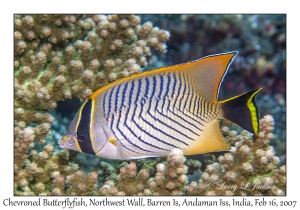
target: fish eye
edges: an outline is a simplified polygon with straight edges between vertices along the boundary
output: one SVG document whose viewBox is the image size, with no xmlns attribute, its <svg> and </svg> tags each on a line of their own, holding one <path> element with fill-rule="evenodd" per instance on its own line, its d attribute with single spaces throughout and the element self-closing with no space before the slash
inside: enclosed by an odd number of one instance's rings
<svg viewBox="0 0 300 210">
<path fill-rule="evenodd" d="M 76 139 L 79 141 L 85 141 L 89 139 L 89 136 L 87 131 L 80 129 L 82 130 L 78 130 L 75 135 Z"/>
</svg>

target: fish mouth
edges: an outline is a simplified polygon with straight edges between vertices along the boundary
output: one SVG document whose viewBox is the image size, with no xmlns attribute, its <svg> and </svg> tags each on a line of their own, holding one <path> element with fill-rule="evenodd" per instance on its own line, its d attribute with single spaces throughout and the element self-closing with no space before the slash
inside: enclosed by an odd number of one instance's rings
<svg viewBox="0 0 300 210">
<path fill-rule="evenodd" d="M 71 138 L 70 136 L 65 135 L 61 137 L 62 138 L 58 140 L 58 145 L 59 143 L 60 148 L 64 149 L 68 149 L 71 145 L 72 146 L 74 145 L 70 142 Z"/>
</svg>

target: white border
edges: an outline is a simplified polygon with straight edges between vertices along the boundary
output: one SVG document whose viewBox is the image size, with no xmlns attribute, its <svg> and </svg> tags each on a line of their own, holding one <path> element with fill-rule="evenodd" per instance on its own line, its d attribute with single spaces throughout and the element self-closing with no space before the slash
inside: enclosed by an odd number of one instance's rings
<svg viewBox="0 0 300 210">
<path fill-rule="evenodd" d="M 0 85 L 2 104 L 0 109 L 1 119 L 0 123 L 1 135 L 1 154 L 0 163 L 1 169 L 0 188 L 0 205 L 3 206 L 3 199 L 9 197 L 15 200 L 36 200 L 38 197 L 13 197 L 13 75 L 12 71 L 13 67 L 13 14 L 16 13 L 121 13 L 179 13 L 177 14 L 187 13 L 287 13 L 287 102 L 287 170 L 288 174 L 287 181 L 287 196 L 281 197 L 276 197 L 277 201 L 283 200 L 287 201 L 298 200 L 297 208 L 300 204 L 299 198 L 300 182 L 297 178 L 300 174 L 300 170 L 298 157 L 300 145 L 299 144 L 300 140 L 298 135 L 300 114 L 299 113 L 299 80 L 300 76 L 299 72 L 299 55 L 297 52 L 299 49 L 299 14 L 297 1 L 286 1 L 262 0 L 240 1 L 236 0 L 226 1 L 221 0 L 207 1 L 191 1 L 187 0 L 174 2 L 157 0 L 145 1 L 136 0 L 118 1 L 68 1 L 54 0 L 48 1 L 28 0 L 16 0 L 14 1 L 2 1 L 0 6 L 1 10 L 0 15 L 1 30 L 0 34 L 1 64 L 0 70 L 2 75 Z M 242 197 L 200 197 L 200 199 L 210 200 L 221 199 L 223 200 L 242 199 Z M 89 207 L 89 209 L 116 209 L 113 207 Z M 172 199 L 168 197 L 150 197 L 153 199 L 159 200 Z M 263 199 L 260 197 L 245 197 L 248 200 Z M 110 197 L 109 200 L 118 200 L 123 199 L 123 197 Z M 182 200 L 187 197 L 173 197 L 177 200 Z M 173 209 L 177 207 L 162 207 L 165 209 Z M 36 207 L 21 207 L 27 209 L 31 209 Z M 265 199 L 269 200 L 275 197 L 266 197 Z M 145 207 L 144 209 L 149 209 L 154 207 Z M 59 197 L 59 199 L 65 199 L 65 197 Z M 6 209 L 10 209 L 14 207 L 6 207 Z M 133 209 L 141 209 L 134 207 L 130 207 Z M 188 207 L 195 209 L 200 207 Z M 240 209 L 240 207 L 236 208 L 231 206 L 231 208 Z M 213 208 L 208 209 L 216 209 L 220 206 Z M 194 197 L 188 197 L 190 200 Z M 264 208 L 267 206 L 263 206 L 259 208 Z M 54 207 L 46 207 L 49 209 Z"/>
</svg>

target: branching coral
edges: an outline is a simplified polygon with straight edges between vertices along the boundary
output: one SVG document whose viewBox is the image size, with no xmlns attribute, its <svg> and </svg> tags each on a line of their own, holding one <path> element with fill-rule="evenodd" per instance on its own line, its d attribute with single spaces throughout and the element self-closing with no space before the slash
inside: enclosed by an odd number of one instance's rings
<svg viewBox="0 0 300 210">
<path fill-rule="evenodd" d="M 15 98 L 14 103 L 15 109 L 14 113 L 15 119 L 15 147 L 14 152 L 16 183 L 18 183 L 18 175 L 26 166 L 29 150 L 34 146 L 34 142 L 45 144 L 45 138 L 50 132 L 50 124 L 55 119 L 47 112 L 56 107 L 58 101 L 75 97 L 86 99 L 97 89 L 115 80 L 140 72 L 143 67 L 147 66 L 147 60 L 151 55 L 151 48 L 163 53 L 167 51 L 165 43 L 169 38 L 169 32 L 153 26 L 151 21 L 139 26 L 140 16 L 130 15 L 37 15 L 15 15 L 14 24 L 14 71 L 15 79 L 14 84 Z M 25 184 L 17 184 L 19 188 Z"/>
<path fill-rule="evenodd" d="M 187 172 L 187 167 L 183 164 L 186 160 L 183 153 L 180 149 L 174 149 L 170 154 L 167 159 L 167 163 L 158 163 L 156 166 L 156 172 L 155 177 L 149 178 L 149 171 L 146 169 L 141 169 L 137 174 L 136 164 L 133 162 L 120 169 L 120 173 L 118 176 L 118 182 L 117 186 L 112 180 L 107 181 L 103 187 L 101 187 L 99 191 L 101 195 L 183 195 L 184 193 L 188 178 L 186 174 Z"/>
<path fill-rule="evenodd" d="M 53 146 L 49 144 L 45 146 L 43 151 L 38 153 L 36 150 L 32 150 L 29 155 L 27 160 L 25 158 L 24 168 L 15 173 L 15 195 L 59 195 L 64 193 L 63 190 L 65 186 L 66 176 L 74 174 L 80 168 L 75 164 L 69 163 L 73 158 L 67 150 L 63 151 L 53 154 Z"/>
</svg>

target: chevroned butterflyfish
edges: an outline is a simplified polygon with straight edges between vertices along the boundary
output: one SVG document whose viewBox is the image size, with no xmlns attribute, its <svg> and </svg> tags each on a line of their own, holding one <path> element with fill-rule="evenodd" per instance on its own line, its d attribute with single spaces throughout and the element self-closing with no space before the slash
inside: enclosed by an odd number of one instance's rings
<svg viewBox="0 0 300 210">
<path fill-rule="evenodd" d="M 226 53 L 207 56 L 191 62 L 162 68 L 156 70 L 148 71 L 119 80 L 95 91 L 87 101 L 82 105 L 72 121 L 66 133 L 59 141 L 60 148 L 83 152 L 109 159 L 129 159 L 168 155 L 172 149 L 177 148 L 181 149 L 185 155 L 190 155 L 229 150 L 230 147 L 222 135 L 219 126 L 219 119 L 226 119 L 255 134 L 258 132 L 258 111 L 255 101 L 255 96 L 262 88 L 255 90 L 221 101 L 217 101 L 220 86 L 225 75 L 237 52 Z"/>
</svg>

